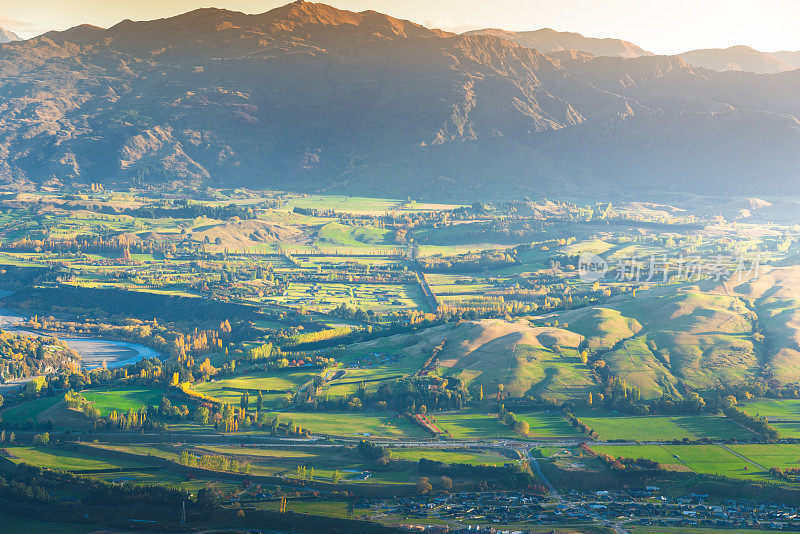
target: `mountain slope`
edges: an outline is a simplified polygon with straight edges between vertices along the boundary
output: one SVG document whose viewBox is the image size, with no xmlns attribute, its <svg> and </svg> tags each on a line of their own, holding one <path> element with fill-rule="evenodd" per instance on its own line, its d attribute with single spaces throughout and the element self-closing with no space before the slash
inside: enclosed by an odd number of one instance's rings
<svg viewBox="0 0 800 534">
<path fill-rule="evenodd" d="M 370 11 L 357 13 L 305 2 L 294 3 L 255 16 L 221 9 L 203 9 L 161 20 L 141 22 L 124 21 L 107 30 L 86 25 L 0 46 L 0 180 L 7 182 L 107 182 L 119 184 L 216 185 L 461 199 L 505 198 L 528 194 L 577 194 L 589 187 L 609 195 L 669 189 L 766 194 L 762 191 L 800 193 L 796 172 L 800 159 L 799 70 L 764 77 L 744 72 L 712 72 L 670 56 L 602 57 L 567 51 L 546 54 L 494 35 L 453 35 Z"/>
<path fill-rule="evenodd" d="M 101 176 L 123 176 L 133 181 L 166 179 L 194 182 L 223 177 L 247 185 L 278 186 L 287 175 L 299 186 L 327 186 L 331 176 L 339 185 L 357 179 L 372 181 L 396 160 L 398 172 L 410 172 L 440 150 L 425 148 L 506 136 L 516 143 L 534 133 L 559 129 L 583 122 L 587 117 L 544 87 L 548 80 L 562 81 L 564 73 L 547 57 L 509 42 L 485 36 L 453 36 L 371 12 L 356 14 L 314 4 L 297 2 L 259 16 L 212 9 L 200 10 L 169 19 L 142 23 L 126 21 L 106 30 L 86 26 L 47 35 L 0 51 L 0 73 L 30 85 L 24 95 L 9 94 L 11 104 L 5 113 L 5 179 L 95 179 Z M 574 86 L 607 102 L 602 113 L 623 112 L 628 106 L 625 99 L 601 93 L 576 80 Z M 34 110 L 39 120 L 32 123 L 20 119 Z M 370 156 L 380 151 L 381 162 Z"/>
<path fill-rule="evenodd" d="M 526 47 L 536 49 L 544 53 L 572 50 L 577 50 L 597 56 L 608 56 L 630 58 L 653 55 L 634 44 L 623 40 L 610 38 L 594 38 L 586 37 L 578 33 L 568 32 L 560 32 L 547 28 L 533 31 L 514 32 L 497 29 L 486 29 L 470 31 L 465 35 L 489 35 L 509 40 Z"/>
<path fill-rule="evenodd" d="M 780 51 L 772 53 L 773 56 L 783 61 L 788 64 L 795 69 L 800 68 L 800 51 Z"/>
<path fill-rule="evenodd" d="M 0 27 L 0 44 L 20 40 L 20 38 L 14 33 L 9 30 Z"/>
<path fill-rule="evenodd" d="M 724 49 L 711 49 L 695 50 L 683 53 L 680 56 L 691 65 L 707 68 L 718 71 L 743 71 L 764 74 L 771 74 L 793 70 L 796 67 L 773 54 L 758 51 L 746 46 L 736 46 Z"/>
</svg>

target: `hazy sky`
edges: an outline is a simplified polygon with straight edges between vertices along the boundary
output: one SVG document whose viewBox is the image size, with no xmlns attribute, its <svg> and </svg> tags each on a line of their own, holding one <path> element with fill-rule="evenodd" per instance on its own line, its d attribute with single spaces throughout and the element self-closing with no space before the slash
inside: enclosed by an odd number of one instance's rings
<svg viewBox="0 0 800 534">
<path fill-rule="evenodd" d="M 332 6 L 357 11 L 371 9 L 431 26 L 456 31 L 487 27 L 521 30 L 549 27 L 565 31 L 576 31 L 592 37 L 615 37 L 628 40 L 656 53 L 674 53 L 696 48 L 725 47 L 737 44 L 746 44 L 762 50 L 800 50 L 800 0 L 327 0 Z M 287 0 L 0 0 L 0 24 L 24 37 L 30 37 L 51 29 L 64 29 L 84 22 L 107 27 L 123 19 L 145 20 L 170 16 L 196 8 L 213 6 L 258 14 L 289 2 Z"/>
</svg>

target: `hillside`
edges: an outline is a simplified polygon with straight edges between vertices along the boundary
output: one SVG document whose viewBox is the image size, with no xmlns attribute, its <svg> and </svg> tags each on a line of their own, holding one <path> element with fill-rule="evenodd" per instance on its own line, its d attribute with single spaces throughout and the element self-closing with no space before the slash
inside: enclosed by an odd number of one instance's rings
<svg viewBox="0 0 800 534">
<path fill-rule="evenodd" d="M 654 398 L 673 391 L 680 381 L 694 388 L 709 389 L 721 384 L 737 384 L 759 372 L 758 348 L 752 336 L 756 317 L 740 299 L 690 286 L 682 289 L 666 288 L 638 293 L 635 299 L 620 296 L 601 307 L 577 310 L 560 314 L 558 322 L 566 322 L 570 329 L 587 337 L 588 344 L 606 363 L 615 375 L 626 379 L 627 383 L 639 387 L 644 398 Z"/>
<path fill-rule="evenodd" d="M 3 28 L 0 28 L 0 43 L 6 43 L 21 40 L 15 33 Z"/>
<path fill-rule="evenodd" d="M 612 298 L 602 305 L 561 312 L 547 322 L 555 326 L 535 326 L 523 319 L 508 321 L 497 319 L 465 322 L 437 327 L 416 334 L 395 336 L 348 347 L 348 352 L 355 354 L 378 352 L 400 353 L 405 361 L 425 361 L 434 347 L 445 342 L 437 357 L 439 372 L 447 376 L 457 376 L 469 385 L 482 384 L 486 394 L 495 394 L 501 383 L 509 394 L 560 399 L 581 397 L 597 386 L 598 380 L 591 368 L 599 361 L 630 387 L 637 387 L 646 400 L 681 391 L 684 385 L 700 391 L 766 377 L 785 385 L 800 381 L 800 297 L 796 289 L 800 284 L 800 266 L 777 268 L 765 267 L 757 280 L 723 284 L 707 281 L 699 285 L 676 286 L 670 285 Z M 589 365 L 580 364 L 579 352 L 587 348 L 591 355 Z"/>
<path fill-rule="evenodd" d="M 776 194 L 800 192 L 795 170 L 800 164 L 800 101 L 796 100 L 800 71 L 764 76 L 741 72 L 716 73 L 668 56 L 603 57 L 570 51 L 543 53 L 498 35 L 455 35 L 369 11 L 357 13 L 306 2 L 295 2 L 256 16 L 218 9 L 202 9 L 166 19 L 138 22 L 127 20 L 107 29 L 85 25 L 23 41 L 0 45 L 0 181 L 20 184 L 51 183 L 166 184 L 171 187 L 238 186 L 468 201 L 534 194 L 579 194 L 587 185 L 607 196 L 670 190 L 756 195 L 764 187 Z"/>
<path fill-rule="evenodd" d="M 581 335 L 555 327 L 532 327 L 525 319 L 512 322 L 487 319 L 437 327 L 415 334 L 394 336 L 348 347 L 347 351 L 356 354 L 378 350 L 394 353 L 399 351 L 404 360 L 423 361 L 430 355 L 432 348 L 444 342 L 444 347 L 438 356 L 440 372 L 446 376 L 459 377 L 469 388 L 482 384 L 485 394 L 496 394 L 501 383 L 505 393 L 514 396 L 528 395 L 560 399 L 583 396 L 594 387 L 589 367 L 580 363 L 577 350 L 583 339 Z"/>
<path fill-rule="evenodd" d="M 794 68 L 800 68 L 800 51 L 781 51 L 775 52 L 772 55 L 776 57 L 790 65 Z"/>
<path fill-rule="evenodd" d="M 745 300 L 757 315 L 759 329 L 764 337 L 764 349 L 765 353 L 764 370 L 765 375 L 782 383 L 797 383 L 800 379 L 800 290 L 800 266 L 792 265 L 783 267 L 763 267 L 756 277 L 741 283 L 729 282 L 720 289 L 738 295 Z"/>
<path fill-rule="evenodd" d="M 485 394 L 497 394 L 501 383 L 508 394 L 558 399 L 581 398 L 598 387 L 598 378 L 591 368 L 599 361 L 630 387 L 637 387 L 646 400 L 676 394 L 686 386 L 703 391 L 726 385 L 737 385 L 756 378 L 769 378 L 781 384 L 794 384 L 800 381 L 800 296 L 795 288 L 800 287 L 800 266 L 764 267 L 757 279 L 724 283 L 705 281 L 700 285 L 666 286 L 612 298 L 602 305 L 562 312 L 546 323 L 554 326 L 534 326 L 524 318 L 511 321 L 490 319 L 440 326 L 412 334 L 397 335 L 347 347 L 346 352 L 353 355 L 380 353 L 401 355 L 401 368 L 418 366 L 430 356 L 434 347 L 444 343 L 437 357 L 439 374 L 460 378 L 469 388 L 482 384 Z M 587 348 L 591 354 L 589 365 L 580 363 L 579 352 Z"/>
</svg>

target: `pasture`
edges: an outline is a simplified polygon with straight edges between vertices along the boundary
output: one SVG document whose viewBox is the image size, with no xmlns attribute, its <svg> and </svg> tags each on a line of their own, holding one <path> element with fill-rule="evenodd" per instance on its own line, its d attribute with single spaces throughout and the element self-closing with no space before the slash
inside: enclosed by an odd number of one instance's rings
<svg viewBox="0 0 800 534">
<path fill-rule="evenodd" d="M 281 422 L 291 421 L 315 434 L 324 434 L 347 437 L 368 437 L 398 439 L 430 437 L 430 435 L 404 418 L 387 414 L 343 413 L 283 413 L 275 412 L 269 416 L 277 416 Z"/>
<path fill-rule="evenodd" d="M 367 247 L 374 249 L 381 246 L 385 246 L 394 249 L 397 245 L 391 239 L 391 231 L 374 227 L 350 226 L 334 222 L 330 222 L 320 227 L 317 234 L 317 241 L 320 248 L 331 247 L 346 247 L 350 248 Z"/>
<path fill-rule="evenodd" d="M 29 534 L 32 532 L 39 534 L 88 534 L 97 531 L 97 527 L 92 525 L 75 525 L 59 523 L 52 523 L 4 514 L 0 514 L 0 531 L 4 534 Z"/>
<path fill-rule="evenodd" d="M 728 445 L 730 449 L 767 468 L 774 467 L 778 467 L 783 469 L 796 468 L 800 468 L 800 444 L 738 444 L 734 445 Z"/>
<path fill-rule="evenodd" d="M 166 392 L 161 390 L 137 388 L 132 388 L 122 387 L 104 391 L 100 390 L 85 390 L 80 393 L 87 401 L 91 402 L 93 407 L 99 410 L 102 416 L 106 416 L 113 411 L 120 413 L 130 410 L 138 411 L 140 408 L 159 404 Z"/>
<path fill-rule="evenodd" d="M 800 445 L 790 445 L 763 444 L 755 445 L 681 445 L 664 444 L 660 445 L 596 445 L 591 447 L 593 451 L 617 457 L 634 458 L 646 458 L 657 462 L 668 469 L 689 470 L 699 474 L 706 474 L 764 482 L 780 482 L 766 471 L 771 467 L 779 467 L 786 468 L 798 466 L 798 455 L 800 455 Z"/>
<path fill-rule="evenodd" d="M 660 445 L 616 445 L 612 446 L 594 445 L 590 447 L 594 452 L 611 455 L 617 458 L 646 458 L 657 462 L 663 466 L 677 465 L 681 463 L 675 458 L 673 454 Z"/>
<path fill-rule="evenodd" d="M 56 405 L 63 400 L 63 396 L 54 396 L 50 397 L 45 397 L 34 399 L 6 409 L 0 412 L 3 421 L 10 423 L 24 423 L 30 420 L 35 422 L 42 413 Z"/>
<path fill-rule="evenodd" d="M 753 434 L 723 417 L 713 416 L 620 416 L 612 415 L 600 417 L 592 415 L 597 412 L 586 412 L 575 413 L 584 423 L 595 431 L 601 440 L 669 441 L 687 438 L 693 440 L 705 437 L 713 439 L 749 439 Z"/>
<path fill-rule="evenodd" d="M 297 470 L 298 466 L 305 467 L 308 474 L 313 467 L 313 479 L 329 482 L 333 481 L 335 472 L 339 470 L 343 482 L 390 484 L 404 484 L 414 482 L 414 467 L 399 469 L 373 471 L 374 464 L 360 455 L 354 450 L 346 447 L 338 448 L 300 448 L 286 449 L 251 447 L 213 446 L 200 446 L 193 448 L 195 452 L 203 453 L 222 454 L 239 457 L 252 465 L 252 474 L 270 476 L 282 475 L 295 478 L 302 477 Z"/>
<path fill-rule="evenodd" d="M 243 392 L 246 390 L 250 392 L 250 403 L 255 406 L 257 392 L 262 391 L 266 407 L 277 408 L 288 392 L 312 380 L 317 372 L 306 370 L 277 370 L 274 371 L 241 375 L 236 377 L 209 381 L 197 385 L 196 390 L 217 399 L 222 402 L 238 406 Z"/>
<path fill-rule="evenodd" d="M 282 295 L 268 297 L 266 301 L 289 306 L 297 307 L 301 306 L 323 312 L 328 312 L 344 304 L 352 308 L 361 308 L 382 313 L 407 309 L 419 309 L 424 307 L 424 298 L 419 287 L 415 285 L 387 284 L 351 284 L 328 282 L 314 284 L 308 283 L 292 282 Z"/>
<path fill-rule="evenodd" d="M 534 412 L 526 413 L 515 413 L 517 417 L 529 423 L 530 426 L 529 437 L 534 438 L 553 438 L 576 437 L 583 436 L 582 432 L 571 425 L 559 414 L 544 412 Z"/>
<path fill-rule="evenodd" d="M 774 530 L 738 529 L 714 528 L 704 528 L 682 527 L 672 526 L 666 527 L 644 526 L 626 526 L 634 534 L 765 534 L 774 532 Z"/>
<path fill-rule="evenodd" d="M 324 515 L 334 517 L 345 518 L 349 517 L 347 501 L 314 499 L 310 501 L 302 500 L 291 500 L 287 502 L 286 510 L 297 513 Z M 255 506 L 258 509 L 271 510 L 275 511 L 279 509 L 279 503 L 276 501 L 259 503 Z M 352 516 L 357 517 L 367 512 L 367 509 L 354 508 Z"/>
<path fill-rule="evenodd" d="M 753 416 L 758 415 L 764 416 L 771 422 L 795 422 L 800 430 L 800 399 L 754 399 L 737 405 L 741 410 Z"/>
<path fill-rule="evenodd" d="M 179 453 L 174 450 L 173 448 L 166 445 L 121 445 L 109 444 L 95 445 L 91 445 L 99 448 L 126 452 L 143 456 L 151 456 L 174 461 L 179 457 Z"/>
<path fill-rule="evenodd" d="M 494 415 L 477 412 L 463 411 L 465 412 L 436 412 L 431 414 L 442 429 L 455 439 L 494 439 L 512 437 L 521 437 L 515 431 L 504 424 L 500 423 Z"/>
<path fill-rule="evenodd" d="M 800 438 L 800 422 L 787 423 L 779 422 L 770 423 L 778 432 L 779 437 L 782 438 L 796 439 Z"/>
<path fill-rule="evenodd" d="M 393 384 L 396 380 L 406 375 L 398 369 L 390 366 L 385 367 L 367 368 L 346 369 L 346 374 L 341 378 L 328 382 L 321 394 L 324 397 L 336 397 L 347 396 L 356 393 L 362 382 L 366 391 L 371 392 L 376 390 L 383 384 Z"/>
<path fill-rule="evenodd" d="M 489 451 L 462 449 L 432 449 L 410 448 L 393 448 L 391 451 L 391 458 L 415 462 L 423 458 L 434 461 L 463 464 L 500 466 L 514 461 L 513 459 L 493 451 Z"/>
<path fill-rule="evenodd" d="M 83 451 L 74 451 L 50 447 L 34 447 L 16 446 L 6 448 L 11 455 L 19 457 L 11 460 L 17 463 L 26 463 L 49 469 L 60 469 L 68 471 L 86 471 L 145 467 L 144 463 L 127 460 L 109 459 L 96 457 Z"/>
</svg>

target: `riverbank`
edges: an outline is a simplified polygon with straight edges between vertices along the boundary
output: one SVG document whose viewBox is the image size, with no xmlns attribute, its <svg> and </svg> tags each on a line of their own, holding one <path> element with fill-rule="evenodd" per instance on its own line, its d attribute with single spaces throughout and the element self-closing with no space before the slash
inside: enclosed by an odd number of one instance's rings
<svg viewBox="0 0 800 534">
<path fill-rule="evenodd" d="M 72 337 L 69 333 L 52 331 L 38 332 L 18 328 L 14 325 L 24 322 L 28 319 L 13 310 L 0 308 L 0 329 L 10 332 L 28 336 L 40 337 L 45 336 L 58 337 L 68 346 L 77 352 L 81 358 L 83 366 L 89 369 L 100 367 L 104 361 L 109 368 L 134 364 L 141 360 L 155 357 L 162 358 L 161 353 L 143 345 L 117 340 L 80 336 Z"/>
</svg>

